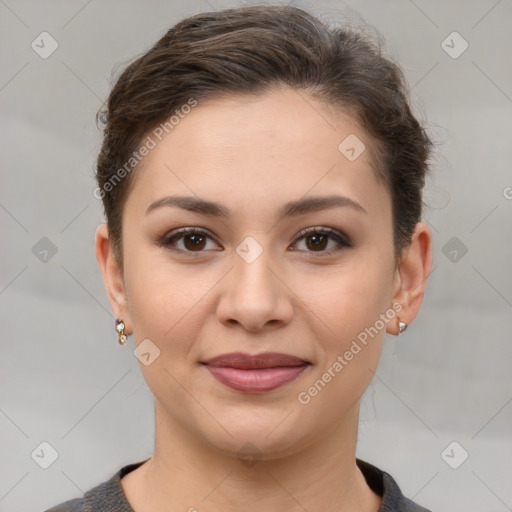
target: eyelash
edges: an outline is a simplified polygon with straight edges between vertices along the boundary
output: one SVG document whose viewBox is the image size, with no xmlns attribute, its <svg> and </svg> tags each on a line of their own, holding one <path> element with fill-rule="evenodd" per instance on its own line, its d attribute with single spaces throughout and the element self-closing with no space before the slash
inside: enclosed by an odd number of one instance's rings
<svg viewBox="0 0 512 512">
<path fill-rule="evenodd" d="M 336 248 L 327 250 L 317 251 L 306 251 L 314 257 L 328 256 L 343 249 L 352 247 L 352 244 L 347 236 L 340 232 L 331 228 L 325 227 L 310 227 L 303 230 L 299 233 L 293 243 L 295 244 L 302 239 L 314 235 L 322 235 L 327 236 L 334 240 L 339 245 Z M 191 255 L 198 256 L 205 252 L 204 250 L 198 251 L 190 251 L 176 248 L 172 246 L 179 240 L 186 236 L 195 234 L 207 237 L 215 241 L 215 238 L 207 232 L 197 228 L 189 227 L 179 229 L 175 232 L 165 236 L 158 243 L 158 245 L 172 251 Z"/>
</svg>

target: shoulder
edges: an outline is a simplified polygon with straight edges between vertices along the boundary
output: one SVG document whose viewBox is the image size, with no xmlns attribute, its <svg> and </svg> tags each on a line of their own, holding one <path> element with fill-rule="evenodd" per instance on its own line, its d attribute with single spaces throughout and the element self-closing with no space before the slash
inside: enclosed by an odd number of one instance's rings
<svg viewBox="0 0 512 512">
<path fill-rule="evenodd" d="M 367 462 L 357 459 L 357 464 L 364 476 L 370 488 L 375 492 L 382 497 L 382 502 L 378 512 L 431 512 L 431 511 L 414 502 L 410 499 L 404 496 L 397 483 L 391 475 Z"/>
<path fill-rule="evenodd" d="M 148 459 L 130 464 L 119 469 L 112 477 L 89 490 L 82 497 L 69 500 L 59 504 L 45 511 L 48 512 L 134 512 L 127 500 L 121 485 L 121 478 L 144 463 Z"/>
</svg>

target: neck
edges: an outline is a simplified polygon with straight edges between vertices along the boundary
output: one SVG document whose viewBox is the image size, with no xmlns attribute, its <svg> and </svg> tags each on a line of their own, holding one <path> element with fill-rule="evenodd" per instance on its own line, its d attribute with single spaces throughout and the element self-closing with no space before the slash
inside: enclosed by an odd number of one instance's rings
<svg viewBox="0 0 512 512">
<path fill-rule="evenodd" d="M 328 433 L 296 452 L 277 459 L 241 460 L 235 455 L 218 452 L 164 415 L 163 410 L 155 403 L 156 430 L 155 435 L 155 452 L 152 458 L 122 480 L 125 492 L 134 510 L 168 511 L 170 506 L 173 510 L 222 512 L 238 511 L 242 505 L 247 512 L 265 511 L 270 512 L 315 510 L 343 512 L 377 512 L 381 500 L 368 486 L 355 461 L 359 404 L 356 404 L 343 423 L 335 431 Z"/>
</svg>

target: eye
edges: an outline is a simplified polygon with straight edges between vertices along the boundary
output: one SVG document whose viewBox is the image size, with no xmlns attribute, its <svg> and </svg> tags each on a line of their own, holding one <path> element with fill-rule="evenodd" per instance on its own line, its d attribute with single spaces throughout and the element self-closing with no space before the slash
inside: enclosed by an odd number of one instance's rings
<svg viewBox="0 0 512 512">
<path fill-rule="evenodd" d="M 346 235 L 336 230 L 326 227 L 311 227 L 301 231 L 295 241 L 294 245 L 301 241 L 305 243 L 305 249 L 294 249 L 318 254 L 314 256 L 322 256 L 329 255 L 342 249 L 352 247 L 352 244 Z M 174 231 L 167 235 L 159 241 L 159 245 L 173 251 L 184 253 L 200 253 L 209 250 L 222 250 L 209 233 L 198 228 L 190 227 L 186 227 Z M 209 240 L 214 243 L 214 247 L 208 247 Z M 331 245 L 328 244 L 330 239 Z"/>
<path fill-rule="evenodd" d="M 194 252 L 198 253 L 203 252 L 207 245 L 208 240 L 213 241 L 218 248 L 218 246 L 213 239 L 213 237 L 206 232 L 193 227 L 188 227 L 179 229 L 165 236 L 158 244 L 173 251 L 184 252 Z M 217 250 L 214 247 L 213 250 Z"/>
<path fill-rule="evenodd" d="M 347 236 L 340 232 L 331 228 L 323 227 L 312 227 L 304 229 L 300 232 L 295 242 L 304 241 L 307 252 L 318 253 L 319 256 L 329 255 L 342 249 L 352 247 L 352 244 Z M 333 243 L 329 247 L 329 238 Z"/>
</svg>

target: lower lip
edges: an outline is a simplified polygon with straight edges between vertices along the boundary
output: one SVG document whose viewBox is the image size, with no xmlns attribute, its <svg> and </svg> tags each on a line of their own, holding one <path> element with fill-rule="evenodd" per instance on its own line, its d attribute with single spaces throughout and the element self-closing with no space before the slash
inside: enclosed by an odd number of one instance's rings
<svg viewBox="0 0 512 512">
<path fill-rule="evenodd" d="M 309 365 L 304 365 L 292 367 L 282 367 L 259 369 L 251 369 L 247 370 L 228 367 L 220 367 L 205 365 L 210 372 L 218 381 L 227 386 L 238 391 L 249 393 L 262 393 L 271 391 L 280 387 L 296 379 Z"/>
</svg>

